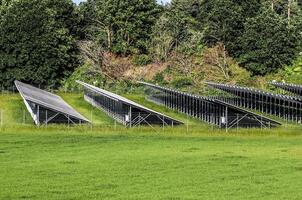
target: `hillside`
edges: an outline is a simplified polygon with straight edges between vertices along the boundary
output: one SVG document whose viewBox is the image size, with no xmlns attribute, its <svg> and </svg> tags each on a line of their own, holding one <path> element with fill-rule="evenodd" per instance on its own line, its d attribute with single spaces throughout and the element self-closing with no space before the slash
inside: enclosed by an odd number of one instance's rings
<svg viewBox="0 0 302 200">
<path fill-rule="evenodd" d="M 199 91 L 203 90 L 203 81 L 210 81 L 244 85 L 266 89 L 265 82 L 275 80 L 283 82 L 301 83 L 302 71 L 301 57 L 302 47 L 301 41 L 302 19 L 301 14 L 302 6 L 299 1 L 290 1 L 286 2 L 278 1 L 250 1 L 242 2 L 231 0 L 215 0 L 211 1 L 193 0 L 173 0 L 169 5 L 158 5 L 155 0 L 137 1 L 95 0 L 83 2 L 79 5 L 75 5 L 69 0 L 43 0 L 39 7 L 34 6 L 41 1 L 35 0 L 18 1 L 14 0 L 10 1 L 4 0 L 0 5 L 0 33 L 3 37 L 0 43 L 0 86 L 7 89 L 13 85 L 13 81 L 17 79 L 24 82 L 49 88 L 76 88 L 72 84 L 75 78 L 87 80 L 98 85 L 120 90 L 123 86 L 125 91 L 131 89 L 134 80 L 143 80 L 172 86 L 179 89 Z M 113 88 L 118 84 L 123 85 L 119 88 Z M 123 80 L 127 83 L 118 83 Z"/>
</svg>

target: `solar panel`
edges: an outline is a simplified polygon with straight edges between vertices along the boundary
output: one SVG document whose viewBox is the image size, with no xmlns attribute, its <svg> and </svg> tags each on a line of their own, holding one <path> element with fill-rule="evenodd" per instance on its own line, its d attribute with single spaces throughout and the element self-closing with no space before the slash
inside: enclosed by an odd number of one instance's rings
<svg viewBox="0 0 302 200">
<path fill-rule="evenodd" d="M 25 101 L 31 102 L 44 107 L 44 108 L 52 110 L 69 116 L 86 122 L 90 122 L 88 120 L 76 111 L 59 96 L 51 93 L 32 86 L 21 82 L 19 81 L 15 81 L 15 84 L 20 94 Z"/>
<path fill-rule="evenodd" d="M 256 89 L 245 87 L 236 86 L 230 85 L 207 82 L 206 84 L 211 87 L 215 88 L 228 93 L 233 96 L 229 98 L 226 98 L 228 102 L 240 107 L 244 107 L 249 109 L 256 110 L 272 115 L 279 116 L 277 117 L 283 118 L 288 121 L 294 121 L 298 123 L 302 123 L 302 99 L 299 97 L 283 95 L 271 93 Z"/>
<path fill-rule="evenodd" d="M 172 118 L 168 116 L 153 110 L 148 108 L 133 101 L 119 95 L 94 86 L 81 81 L 77 81 L 80 85 L 84 86 L 84 88 L 88 89 L 101 95 L 112 100 L 121 104 L 130 106 L 130 107 L 139 109 L 157 116 L 161 116 L 161 118 L 165 118 L 166 120 L 170 120 L 174 122 L 175 125 L 180 124 L 184 124 L 178 120 Z M 111 111 L 109 112 L 119 112 L 112 108 L 116 105 L 112 105 Z M 104 102 L 98 102 L 101 104 Z M 115 113 L 118 114 L 120 113 Z"/>
<path fill-rule="evenodd" d="M 287 83 L 271 82 L 268 83 L 270 84 L 283 89 L 283 90 L 288 91 L 292 93 L 297 95 L 302 96 L 302 85 L 293 84 Z"/>
<path fill-rule="evenodd" d="M 263 116 L 251 111 L 244 109 L 229 103 L 219 100 L 215 100 L 215 102 L 216 102 L 223 105 L 227 105 L 227 106 L 235 109 L 239 111 L 240 112 L 248 114 L 253 114 L 251 115 L 257 116 L 257 118 L 262 120 L 263 121 L 270 122 L 272 124 L 281 125 L 281 123 L 267 117 Z"/>
<path fill-rule="evenodd" d="M 188 93 L 182 92 L 169 88 L 167 88 L 149 83 L 143 82 L 137 82 L 161 92 L 161 94 L 150 95 L 156 101 L 167 106 L 168 107 L 185 113 L 190 115 L 201 119 L 207 122 L 215 124 L 221 126 L 221 122 L 220 119 L 226 117 L 232 119 L 228 125 L 234 125 L 235 122 L 240 123 L 239 126 L 248 127 L 253 127 L 262 126 L 264 123 L 272 125 L 281 125 L 279 122 L 253 112 L 223 101 L 212 97 L 201 96 Z"/>
<path fill-rule="evenodd" d="M 227 89 L 234 92 L 238 91 L 239 92 L 248 92 L 248 93 L 257 95 L 266 96 L 283 101 L 298 102 L 302 102 L 302 99 L 298 97 L 294 97 L 283 95 L 267 92 L 257 89 L 245 87 L 237 86 L 222 84 L 210 82 L 204 82 L 209 86 L 219 89 Z"/>
</svg>

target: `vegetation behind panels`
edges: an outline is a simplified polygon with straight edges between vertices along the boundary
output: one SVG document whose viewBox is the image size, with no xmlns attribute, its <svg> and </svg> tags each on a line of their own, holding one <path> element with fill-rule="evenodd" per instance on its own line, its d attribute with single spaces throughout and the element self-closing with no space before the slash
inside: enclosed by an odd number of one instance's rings
<svg viewBox="0 0 302 200">
<path fill-rule="evenodd" d="M 78 87 L 73 80 L 79 79 L 100 86 L 126 90 L 131 89 L 136 80 L 146 80 L 187 90 L 203 91 L 203 81 L 213 81 L 253 86 L 264 88 L 267 81 L 275 80 L 302 83 L 302 11 L 301 1 L 295 0 L 252 0 L 246 1 L 224 0 L 173 0 L 169 5 L 158 5 L 155 0 L 89 0 L 77 6 L 70 0 L 1 0 L 0 5 L 0 85 L 7 87 L 12 86 L 15 79 L 54 88 L 71 89 Z"/>
</svg>

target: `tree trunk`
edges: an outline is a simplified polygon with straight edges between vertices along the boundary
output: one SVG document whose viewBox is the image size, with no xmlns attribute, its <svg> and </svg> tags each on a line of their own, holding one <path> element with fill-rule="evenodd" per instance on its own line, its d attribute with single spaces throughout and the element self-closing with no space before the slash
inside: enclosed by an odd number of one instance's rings
<svg viewBox="0 0 302 200">
<path fill-rule="evenodd" d="M 227 79 L 229 79 L 229 76 L 227 66 L 226 50 L 226 47 L 223 43 L 223 66 L 225 73 L 226 80 Z"/>
<path fill-rule="evenodd" d="M 291 12 L 292 0 L 288 0 L 288 13 L 287 11 L 288 19 L 288 25 L 290 25 L 291 16 Z"/>
<path fill-rule="evenodd" d="M 107 27 L 107 37 L 108 49 L 111 49 L 112 47 L 112 34 L 113 36 L 112 31 L 110 27 Z"/>
</svg>

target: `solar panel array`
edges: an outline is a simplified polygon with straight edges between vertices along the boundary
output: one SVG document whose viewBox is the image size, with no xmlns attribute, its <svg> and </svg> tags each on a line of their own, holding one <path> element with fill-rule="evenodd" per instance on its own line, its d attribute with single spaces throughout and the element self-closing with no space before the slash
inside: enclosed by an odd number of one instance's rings
<svg viewBox="0 0 302 200">
<path fill-rule="evenodd" d="M 84 86 L 85 96 L 86 101 L 100 108 L 113 118 L 126 125 L 130 123 L 132 124 L 130 125 L 144 123 L 159 124 L 163 124 L 163 122 L 168 125 L 174 125 L 183 124 L 183 123 L 166 115 L 150 109 L 135 102 L 124 97 L 94 86 L 80 81 L 76 82 Z"/>
<path fill-rule="evenodd" d="M 220 100 L 208 97 L 200 96 L 182 92 L 168 88 L 163 87 L 148 83 L 144 82 L 139 82 L 139 83 L 149 87 L 152 91 L 148 91 L 149 95 L 149 99 L 157 103 L 162 104 L 168 107 L 179 111 L 200 119 L 209 123 L 214 124 L 220 127 L 252 127 L 269 126 L 280 125 L 280 123 L 263 116 L 257 114 Z"/>
<path fill-rule="evenodd" d="M 41 108 L 45 109 L 49 109 L 49 111 L 61 113 L 68 116 L 72 118 L 72 117 L 82 121 L 85 122 L 89 122 L 89 121 L 75 110 L 68 104 L 59 96 L 51 93 L 32 86 L 21 82 L 19 81 L 15 81 L 15 84 L 19 92 L 22 97 L 27 103 L 39 105 Z"/>
<path fill-rule="evenodd" d="M 247 108 L 253 110 L 257 110 L 271 115 L 275 115 L 281 118 L 292 121 L 301 122 L 302 118 L 302 99 L 298 97 L 294 97 L 290 96 L 276 94 L 246 87 L 242 87 L 230 85 L 207 82 L 206 84 L 211 87 L 215 88 L 230 94 L 233 95 L 233 98 L 225 98 L 224 100 L 237 106 Z"/>
<path fill-rule="evenodd" d="M 235 126 L 240 127 L 267 127 L 280 125 L 279 122 L 253 112 L 255 110 L 289 120 L 302 123 L 302 86 L 300 85 L 270 82 L 270 84 L 301 96 L 294 96 L 282 95 L 251 88 L 210 82 L 205 82 L 209 86 L 232 95 L 230 96 L 220 96 L 210 97 L 195 95 L 156 85 L 144 82 L 138 82 L 149 88 L 149 99 L 157 103 L 184 113 L 220 127 L 230 128 Z M 156 124 L 177 125 L 184 124 L 180 121 L 141 105 L 124 97 L 83 82 L 76 81 L 84 87 L 85 95 L 85 100 L 104 111 L 118 121 L 126 125 L 135 126 L 141 124 Z M 89 121 L 70 106 L 59 96 L 32 86 L 15 80 L 15 84 L 22 97 L 36 124 L 52 122 L 56 123 L 65 122 L 80 123 Z"/>
<path fill-rule="evenodd" d="M 293 84 L 287 83 L 271 82 L 268 83 L 272 85 L 273 85 L 282 89 L 286 91 L 290 92 L 294 94 L 302 97 L 302 85 Z"/>
</svg>

